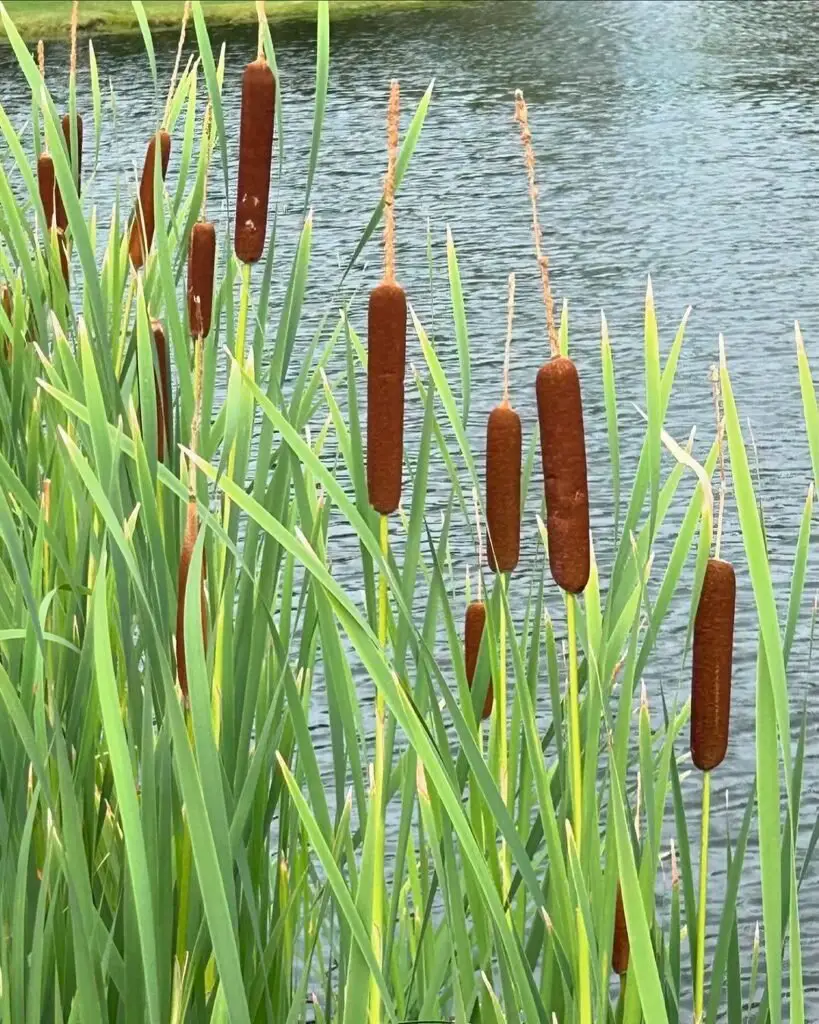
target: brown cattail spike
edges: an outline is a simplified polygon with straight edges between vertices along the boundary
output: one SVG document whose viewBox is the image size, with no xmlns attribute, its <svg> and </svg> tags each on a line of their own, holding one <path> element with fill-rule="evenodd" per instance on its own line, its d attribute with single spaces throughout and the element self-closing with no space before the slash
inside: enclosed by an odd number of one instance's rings
<svg viewBox="0 0 819 1024">
<path fill-rule="evenodd" d="M 76 171 L 75 185 L 79 196 L 80 191 L 81 177 L 83 130 L 83 122 L 81 116 L 77 113 L 76 118 L 77 148 Z M 57 227 L 65 232 L 68 228 L 68 218 L 59 186 L 55 184 L 55 216 Z M 71 141 L 71 122 L 70 117 L 67 113 L 61 120 L 62 132 L 65 139 L 66 145 L 72 165 L 74 167 L 73 153 Z"/>
<path fill-rule="evenodd" d="M 627 972 L 629 962 L 630 946 L 625 915 L 623 906 L 621 889 L 618 882 L 616 899 L 612 959 L 612 969 L 616 974 L 621 976 Z"/>
<path fill-rule="evenodd" d="M 234 244 L 237 258 L 244 263 L 254 263 L 260 259 L 264 249 L 269 195 L 274 127 L 276 82 L 272 70 L 262 57 L 246 66 L 243 76 L 236 213 Z"/>
<path fill-rule="evenodd" d="M 536 386 L 547 516 L 549 562 L 553 577 L 560 587 L 571 593 L 579 593 L 585 588 L 590 572 L 589 505 L 585 443 L 580 383 L 575 364 L 566 357 L 556 357 L 542 367 L 537 376 Z"/>
<path fill-rule="evenodd" d="M 177 668 L 180 687 L 184 698 L 188 698 L 188 679 L 185 649 L 185 596 L 191 560 L 198 533 L 198 516 L 196 498 L 190 497 L 187 507 L 186 517 L 179 566 L 176 635 L 176 646 Z M 201 616 L 203 638 L 207 637 L 207 612 L 204 583 L 205 573 L 205 564 L 203 558 L 202 581 L 200 592 Z"/>
<path fill-rule="evenodd" d="M 50 154 L 43 152 L 38 159 L 37 168 L 38 188 L 39 194 L 45 217 L 46 224 L 49 230 L 54 222 L 55 214 L 55 198 L 56 180 L 53 160 Z"/>
<path fill-rule="evenodd" d="M 404 394 L 407 307 L 404 290 L 395 283 L 382 282 L 370 293 L 368 319 L 368 372 L 367 479 L 370 504 L 381 514 L 390 514 L 398 508 L 401 496 L 403 448 Z"/>
<path fill-rule="evenodd" d="M 707 563 L 694 624 L 690 745 L 693 764 L 702 771 L 709 771 L 717 767 L 726 755 L 729 731 L 733 638 L 736 590 L 736 579 L 733 566 L 726 561 L 712 558 Z"/>
<path fill-rule="evenodd" d="M 216 230 L 214 224 L 207 222 L 197 222 L 192 229 L 188 266 L 188 285 L 187 294 L 190 331 L 193 337 L 206 337 L 210 331 L 211 325 L 216 245 Z"/>
<path fill-rule="evenodd" d="M 505 401 L 491 410 L 487 424 L 486 459 L 486 497 L 487 547 L 489 566 L 495 572 L 512 572 L 518 564 L 520 549 L 522 431 L 519 414 Z"/>
<path fill-rule="evenodd" d="M 170 378 L 168 358 L 168 348 L 165 333 L 161 323 L 155 319 L 151 325 L 157 363 L 157 371 L 155 376 L 157 419 L 157 457 L 160 462 L 164 461 L 166 438 L 170 446 L 172 442 L 171 432 L 172 426 L 170 415 Z"/>
<path fill-rule="evenodd" d="M 147 149 L 140 182 L 138 202 L 132 222 L 129 244 L 129 255 L 136 270 L 142 267 L 152 244 L 155 226 L 154 185 L 154 168 L 156 156 L 157 138 L 159 138 L 161 179 L 165 178 L 170 157 L 171 143 L 170 135 L 161 129 L 150 141 Z"/>
<path fill-rule="evenodd" d="M 471 690 L 477 666 L 481 642 L 486 620 L 486 607 L 483 601 L 473 601 L 467 606 L 465 620 L 465 663 L 467 680 Z M 485 720 L 491 715 L 493 704 L 493 686 L 490 678 L 487 684 L 487 688 L 481 717 Z"/>
</svg>

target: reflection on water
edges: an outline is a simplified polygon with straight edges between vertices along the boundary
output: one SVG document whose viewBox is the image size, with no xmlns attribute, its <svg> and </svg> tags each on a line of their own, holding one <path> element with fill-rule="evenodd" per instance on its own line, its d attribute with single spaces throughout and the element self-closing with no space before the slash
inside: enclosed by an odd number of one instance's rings
<svg viewBox="0 0 819 1024">
<path fill-rule="evenodd" d="M 541 212 L 556 293 L 570 300 L 572 351 L 583 372 L 596 540 L 604 569 L 610 555 L 611 499 L 598 355 L 600 309 L 606 309 L 614 348 L 626 471 L 633 467 L 643 423 L 632 405 L 642 400 L 642 301 L 647 273 L 652 273 L 665 350 L 688 303 L 694 307 L 670 412 L 669 429 L 682 439 L 698 423 L 702 455 L 714 431 L 708 371 L 724 331 L 739 406 L 754 428 L 773 569 L 784 608 L 798 521 L 810 475 L 796 377 L 792 321 L 800 319 L 810 354 L 819 368 L 818 139 L 819 23 L 812 2 L 785 5 L 699 2 L 544 2 L 504 0 L 388 17 L 365 18 L 332 26 L 331 84 L 320 166 L 314 190 L 315 236 L 309 305 L 298 340 L 303 345 L 331 300 L 345 262 L 377 198 L 383 166 L 383 121 L 389 78 L 401 79 L 405 123 L 431 78 L 436 80 L 434 100 L 416 157 L 398 199 L 399 274 L 449 370 L 457 364 L 446 297 L 445 226 L 450 224 L 459 247 L 474 362 L 472 435 L 480 451 L 485 413 L 500 393 L 506 276 L 513 269 L 519 277 L 511 388 L 529 438 L 535 427 L 533 378 L 548 349 L 531 244 L 524 174 L 512 114 L 515 87 L 526 92 L 539 162 Z M 118 174 L 131 177 L 165 98 L 155 97 L 140 41 L 101 39 L 97 47 L 102 81 L 114 80 L 117 128 L 107 131 L 93 193 L 105 222 Z M 285 130 L 276 286 L 281 295 L 302 210 L 310 128 L 315 53 L 312 26 L 288 25 L 274 33 L 284 95 Z M 755 635 L 751 594 L 730 498 L 723 551 L 738 564 L 740 585 L 731 748 L 715 782 L 715 806 L 742 804 L 752 781 Z M 645 680 L 656 712 L 662 686 L 669 701 L 686 697 L 687 673 L 679 670 L 687 614 L 685 589 L 663 631 L 660 651 Z M 226 88 L 231 160 L 236 156 L 239 74 L 256 43 L 253 30 L 228 35 Z M 816 572 L 809 569 L 803 618 L 792 663 L 792 707 L 808 696 L 807 637 Z M 0 99 L 21 128 L 30 114 L 21 83 L 5 52 Z M 761 910 L 754 888 L 756 854 L 749 854 L 739 939 L 746 950 Z M 809 877 L 803 887 L 803 933 L 809 943 L 819 938 L 819 919 L 812 909 L 816 878 Z M 352 588 L 357 586 L 356 551 L 339 538 L 334 568 Z M 817 813 L 818 768 L 809 754 L 802 819 L 808 826 Z M 49 82 L 59 95 L 67 51 L 57 44 L 48 50 Z M 378 249 L 373 242 L 353 284 L 368 286 L 377 279 Z M 161 81 L 168 81 L 176 40 L 168 35 L 157 46 Z M 442 476 L 428 494 L 431 522 L 448 499 Z M 524 560 L 536 551 L 533 493 L 525 529 Z M 455 535 L 460 565 L 475 558 L 467 530 Z M 324 708 L 314 710 L 316 747 L 327 749 Z M 434 256 L 432 301 L 425 253 L 428 223 Z M 225 214 L 215 174 L 210 215 Z M 364 301 L 357 297 L 352 319 L 363 330 Z M 669 529 L 655 556 L 661 568 L 668 553 Z M 714 842 L 724 841 L 725 817 L 717 813 Z M 808 705 L 808 737 L 815 735 L 819 719 Z M 814 982 L 812 960 L 806 956 L 806 982 Z M 685 788 L 693 809 L 696 786 Z"/>
</svg>

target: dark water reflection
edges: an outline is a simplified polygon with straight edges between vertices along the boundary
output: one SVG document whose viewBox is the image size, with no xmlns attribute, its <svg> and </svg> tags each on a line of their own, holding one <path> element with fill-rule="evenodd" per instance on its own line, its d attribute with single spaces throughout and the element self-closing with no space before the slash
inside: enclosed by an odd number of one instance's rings
<svg viewBox="0 0 819 1024">
<path fill-rule="evenodd" d="M 665 352 L 687 304 L 694 307 L 670 410 L 669 429 L 681 439 L 698 423 L 702 456 L 714 429 L 707 367 L 716 359 L 718 332 L 724 331 L 739 409 L 754 427 L 773 570 L 783 613 L 809 468 L 796 374 L 793 319 L 800 319 L 809 351 L 819 371 L 819 269 L 815 251 L 818 228 L 819 21 L 813 4 L 502 1 L 333 25 L 330 91 L 320 165 L 313 196 L 315 235 L 310 300 L 297 344 L 306 345 L 377 198 L 383 163 L 383 115 L 389 78 L 401 78 L 405 122 L 432 77 L 436 92 L 416 158 L 399 196 L 399 269 L 408 294 L 437 341 L 444 365 L 456 371 L 443 253 L 446 223 L 451 226 L 459 248 L 474 360 L 472 434 L 480 451 L 485 412 L 499 397 L 506 276 L 513 269 L 519 278 L 511 389 L 529 437 L 535 428 L 533 374 L 548 349 L 535 269 L 520 150 L 512 118 L 514 89 L 523 88 L 529 101 L 542 193 L 541 213 L 557 295 L 570 298 L 571 349 L 583 372 L 598 555 L 604 568 L 610 558 L 611 494 L 599 365 L 599 315 L 605 309 L 614 347 L 626 478 L 634 464 L 643 426 L 631 403 L 642 403 L 642 303 L 647 273 L 652 274 Z M 281 295 L 300 222 L 311 119 L 315 53 L 312 27 L 290 25 L 274 33 L 284 92 L 285 150 L 276 286 Z M 118 174 L 131 174 L 154 123 L 155 105 L 145 55 L 138 41 L 103 39 L 97 45 L 102 81 L 115 78 L 117 129 L 103 140 L 103 162 L 94 189 L 104 223 Z M 728 800 L 734 820 L 752 782 L 756 629 L 733 503 L 729 497 L 723 552 L 738 563 L 740 584 L 732 741 L 728 759 L 714 780 L 716 808 Z M 790 702 L 794 712 L 809 701 L 803 821 L 808 829 L 817 812 L 816 714 L 812 707 L 807 636 L 817 572 L 811 567 L 792 665 Z M 656 711 L 662 684 L 669 699 L 686 697 L 687 673 L 679 670 L 687 615 L 687 577 L 645 681 Z M 755 851 L 750 851 L 739 910 L 741 948 L 749 949 L 755 921 L 761 916 Z M 229 35 L 226 92 L 236 103 L 241 66 L 255 45 L 252 31 Z M 21 127 L 29 114 L 19 80 L 5 56 L 0 99 Z M 803 937 L 810 949 L 819 938 L 816 873 L 811 871 L 802 888 Z M 354 551 L 340 538 L 335 570 L 352 588 L 359 583 Z M 818 969 L 806 955 L 809 1017 L 819 1016 Z M 725 815 L 715 815 L 713 869 L 723 876 Z M 428 508 L 433 523 L 449 496 L 440 474 L 430 488 Z M 314 713 L 316 746 L 330 757 L 323 700 Z M 165 37 L 156 57 L 165 82 L 172 66 L 175 38 Z M 454 537 L 460 568 L 475 557 L 467 530 Z M 378 249 L 373 242 L 359 280 L 368 285 L 377 277 Z M 531 563 L 536 547 L 532 499 L 523 552 Z M 431 300 L 426 254 L 427 222 L 432 232 L 434 304 Z M 657 565 L 663 568 L 678 511 L 657 549 Z M 49 48 L 49 68 L 64 67 L 64 47 Z M 693 779 L 685 787 L 693 811 L 699 796 Z M 353 321 L 363 331 L 364 303 L 358 299 Z M 235 129 L 239 109 L 233 106 L 227 117 Z M 413 339 L 410 358 L 422 359 Z M 212 216 L 223 201 L 213 196 Z"/>
</svg>

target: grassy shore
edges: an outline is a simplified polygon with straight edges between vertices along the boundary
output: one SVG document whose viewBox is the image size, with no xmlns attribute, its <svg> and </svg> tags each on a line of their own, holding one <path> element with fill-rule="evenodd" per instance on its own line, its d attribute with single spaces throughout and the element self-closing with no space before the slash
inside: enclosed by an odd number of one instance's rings
<svg viewBox="0 0 819 1024">
<path fill-rule="evenodd" d="M 6 0 L 6 6 L 22 36 L 29 40 L 62 38 L 68 33 L 72 0 Z M 91 30 L 96 34 L 126 34 L 138 32 L 138 25 L 132 4 L 127 0 L 90 0 L 80 5 L 80 29 Z M 452 3 L 454 0 L 331 0 L 330 9 L 332 19 L 349 18 L 371 13 L 388 14 Z M 255 4 L 250 0 L 204 0 L 208 24 L 213 27 L 237 25 L 256 21 Z M 316 0 L 269 0 L 265 5 L 269 21 L 315 21 Z M 145 7 L 151 27 L 155 30 L 178 28 L 184 5 L 183 0 L 146 0 Z"/>
</svg>

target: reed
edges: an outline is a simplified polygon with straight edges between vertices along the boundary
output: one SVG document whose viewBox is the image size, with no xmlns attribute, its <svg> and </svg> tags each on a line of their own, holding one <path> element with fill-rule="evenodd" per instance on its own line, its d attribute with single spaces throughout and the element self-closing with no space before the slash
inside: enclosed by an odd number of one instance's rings
<svg viewBox="0 0 819 1024">
<path fill-rule="evenodd" d="M 242 81 L 242 90 L 234 245 L 237 258 L 245 264 L 253 264 L 261 258 L 265 244 L 274 133 L 276 85 L 275 77 L 260 48 L 256 60 L 246 66 Z"/>
<path fill-rule="evenodd" d="M 388 163 L 384 192 L 384 278 L 370 293 L 368 311 L 367 422 L 367 485 L 370 504 L 382 515 L 392 514 L 400 504 L 402 488 L 407 306 L 405 292 L 395 279 L 395 223 L 394 206 L 395 168 L 398 144 L 399 86 L 396 80 L 391 85 L 387 120 L 388 136 Z"/>
<path fill-rule="evenodd" d="M 140 269 L 144 264 L 153 241 L 155 226 L 154 183 L 157 144 L 160 152 L 160 175 L 164 182 L 170 158 L 171 146 L 171 138 L 167 130 L 161 129 L 151 139 L 147 148 L 140 181 L 137 204 L 132 219 L 129 244 L 129 255 L 135 269 Z"/>
<path fill-rule="evenodd" d="M 199 221 L 193 226 L 189 250 L 187 298 L 190 331 L 193 337 L 206 337 L 210 332 L 211 327 L 216 248 L 216 226 L 210 221 Z"/>
</svg>

